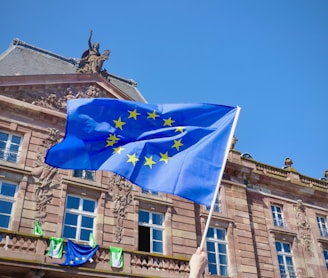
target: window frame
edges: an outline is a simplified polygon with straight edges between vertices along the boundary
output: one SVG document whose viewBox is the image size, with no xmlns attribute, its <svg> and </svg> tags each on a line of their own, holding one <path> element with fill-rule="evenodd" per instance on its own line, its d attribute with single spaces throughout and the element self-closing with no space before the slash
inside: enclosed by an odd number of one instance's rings
<svg viewBox="0 0 328 278">
<path fill-rule="evenodd" d="M 64 212 L 64 218 L 62 232 L 62 237 L 66 239 L 69 239 L 81 242 L 88 242 L 90 233 L 95 233 L 95 227 L 97 212 L 97 200 L 76 195 L 72 194 L 68 194 L 66 197 Z M 83 202 L 86 201 L 90 201 L 94 202 L 94 212 L 91 212 L 83 210 Z M 69 199 L 70 198 L 75 198 L 79 199 L 79 204 L 77 209 L 75 208 L 69 208 L 67 207 Z M 92 218 L 92 228 L 82 226 L 83 217 Z M 66 214 L 76 215 L 77 217 L 76 225 L 72 224 L 66 222 L 68 215 Z M 75 229 L 75 238 L 66 236 L 65 233 L 65 229 L 66 227 Z M 85 239 L 81 239 L 81 234 L 82 230 L 89 231 L 88 235 Z"/>
<path fill-rule="evenodd" d="M 4 147 L 3 154 L 3 158 L 0 158 L 0 160 L 6 161 L 12 163 L 18 163 L 20 159 L 22 147 L 23 140 L 23 136 L 11 132 L 3 131 L 5 130 L 0 130 L 0 133 L 2 133 L 8 136 L 8 138 L 4 141 L 0 140 L 0 144 L 3 142 L 5 146 Z M 14 143 L 13 141 L 13 137 L 17 137 L 20 139 L 19 144 Z M 12 150 L 10 149 L 14 146 L 18 146 L 17 152 L 10 151 Z M 15 161 L 13 161 L 9 159 L 11 155 L 15 156 Z M 1 147 L 0 150 L 1 151 Z"/>
<path fill-rule="evenodd" d="M 283 210 L 283 206 L 281 205 L 275 204 L 271 204 L 271 212 L 273 223 L 273 224 L 275 227 L 286 228 L 286 224 L 284 219 Z M 280 209 L 280 211 L 276 210 L 279 209 Z"/>
<path fill-rule="evenodd" d="M 328 237 L 328 232 L 327 221 L 326 216 L 321 215 L 317 215 L 316 218 L 319 231 L 321 236 L 326 237 Z"/>
<path fill-rule="evenodd" d="M 72 176 L 76 178 L 79 178 L 90 181 L 95 181 L 96 177 L 96 171 L 88 170 L 73 170 Z M 92 178 L 88 178 L 88 175 L 91 175 Z M 77 173 L 81 173 L 82 174 L 77 174 Z"/>
<path fill-rule="evenodd" d="M 328 269 L 328 248 L 323 250 L 323 254 L 326 266 L 327 271 Z"/>
<path fill-rule="evenodd" d="M 277 256 L 279 271 L 282 278 L 296 278 L 296 274 L 294 264 L 294 260 L 292 250 L 292 244 L 288 242 L 278 240 L 278 241 L 275 242 L 275 245 Z M 277 247 L 277 243 L 281 245 L 281 250 L 283 251 L 278 251 Z M 285 246 L 288 245 L 289 247 L 289 252 L 285 250 Z M 284 270 L 287 273 L 282 273 L 282 269 L 281 266 L 283 266 Z M 279 257 L 281 257 L 283 262 L 283 264 L 280 263 Z M 291 264 L 289 264 L 287 258 L 289 258 L 291 262 Z M 292 269 L 292 274 L 291 272 Z"/>
<path fill-rule="evenodd" d="M 7 227 L 3 226 L 4 227 L 0 227 L 2 229 L 10 229 L 11 225 L 12 216 L 15 208 L 16 201 L 18 189 L 18 185 L 16 183 L 12 183 L 5 180 L 0 180 L 0 201 L 11 203 L 10 213 L 0 212 L 0 215 L 3 216 L 8 217 L 8 223 Z M 2 192 L 3 184 L 7 184 L 15 187 L 14 195 L 12 196 L 2 194 Z"/>
<path fill-rule="evenodd" d="M 139 230 L 140 230 L 139 226 L 149 228 L 149 252 L 152 253 L 161 254 L 165 254 L 165 249 L 164 251 L 165 243 L 165 225 L 164 227 L 165 221 L 165 214 L 158 212 L 152 212 L 147 210 L 141 209 L 138 212 L 138 232 L 139 242 L 141 236 Z M 140 212 L 148 213 L 148 222 L 141 222 L 140 219 Z M 162 223 L 161 225 L 155 224 L 153 222 L 153 215 L 157 215 L 161 217 L 161 221 Z M 158 240 L 153 238 L 153 233 L 154 229 L 155 231 L 159 231 L 161 232 L 162 240 Z M 162 251 L 160 252 L 154 250 L 154 243 L 156 242 L 160 242 Z M 140 250 L 140 246 L 138 246 L 138 251 L 142 251 L 144 250 Z"/>
<path fill-rule="evenodd" d="M 207 252 L 208 260 L 208 272 L 212 275 L 225 276 L 225 277 L 229 276 L 230 267 L 229 264 L 228 243 L 227 236 L 227 229 L 224 228 L 210 227 L 209 226 L 208 231 L 206 237 Z M 220 239 L 217 235 L 219 230 L 224 232 L 224 239 Z M 210 242 L 214 244 L 214 252 L 210 252 L 208 247 Z M 216 273 L 211 273 L 210 269 L 210 265 L 214 265 L 216 268 Z M 210 254 L 214 254 L 215 262 L 210 262 Z M 213 230 L 213 237 L 209 237 L 208 233 L 212 228 Z M 219 245 L 224 245 L 225 253 L 223 253 L 220 249 Z M 222 262 L 221 256 L 225 256 L 226 258 L 226 263 Z M 225 269 L 224 274 L 222 270 L 222 269 Z"/>
</svg>

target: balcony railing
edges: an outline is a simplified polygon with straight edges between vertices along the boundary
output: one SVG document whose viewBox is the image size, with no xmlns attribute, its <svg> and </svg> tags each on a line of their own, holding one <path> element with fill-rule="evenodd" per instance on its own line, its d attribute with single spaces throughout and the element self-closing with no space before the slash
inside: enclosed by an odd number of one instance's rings
<svg viewBox="0 0 328 278">
<path fill-rule="evenodd" d="M 48 256 L 47 253 L 49 246 L 49 238 L 45 237 L 39 237 L 32 234 L 26 234 L 0 229 L 0 269 L 2 269 L 2 265 L 11 264 L 14 262 L 17 267 L 29 271 L 29 269 L 43 269 L 52 274 L 59 272 L 63 272 L 67 271 L 71 274 L 75 269 L 80 277 L 87 277 L 106 274 L 106 277 L 122 276 L 129 277 L 169 277 L 173 278 L 178 277 L 188 277 L 189 273 L 189 260 L 186 258 L 179 258 L 145 252 L 128 250 L 123 250 L 124 258 L 124 266 L 120 269 L 110 268 L 109 247 L 101 246 L 93 258 L 93 262 L 88 262 L 78 267 L 71 267 L 61 266 L 58 264 L 64 261 L 64 255 L 62 259 L 55 259 Z M 72 278 L 76 276 L 69 276 Z"/>
</svg>

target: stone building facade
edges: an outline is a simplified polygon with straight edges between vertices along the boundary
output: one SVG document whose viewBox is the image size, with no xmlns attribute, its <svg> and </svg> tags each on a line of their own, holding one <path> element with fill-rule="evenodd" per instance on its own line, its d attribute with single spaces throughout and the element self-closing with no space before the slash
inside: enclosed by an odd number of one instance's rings
<svg viewBox="0 0 328 278">
<path fill-rule="evenodd" d="M 74 98 L 114 98 L 145 102 L 134 81 L 117 76 L 102 69 L 104 58 L 89 73 L 87 68 L 81 68 L 80 59 L 69 59 L 39 48 L 16 39 L 0 57 L 0 270 L 0 278 L 21 277 L 189 277 L 189 259 L 201 242 L 209 212 L 208 208 L 169 194 L 144 191 L 121 177 L 105 171 L 78 171 L 57 169 L 45 164 L 44 159 L 47 149 L 61 140 L 65 134 L 66 114 L 66 100 Z M 264 164 L 236 150 L 234 143 L 229 154 L 220 189 L 220 194 L 212 216 L 204 248 L 208 254 L 209 266 L 206 270 L 205 277 L 238 277 L 243 278 L 276 277 L 328 277 L 328 230 L 327 226 L 328 174 L 320 180 L 302 175 L 293 168 L 291 159 L 287 159 L 283 168 Z M 61 266 L 63 259 L 53 258 L 48 255 L 51 237 L 63 237 L 66 243 L 68 237 L 81 244 L 85 244 L 91 230 L 100 247 L 91 260 L 80 266 Z M 110 246 L 123 248 L 123 266 L 119 268 L 111 267 L 109 250 Z M 39 223 L 44 233 L 41 237 L 33 234 L 34 221 Z"/>
</svg>

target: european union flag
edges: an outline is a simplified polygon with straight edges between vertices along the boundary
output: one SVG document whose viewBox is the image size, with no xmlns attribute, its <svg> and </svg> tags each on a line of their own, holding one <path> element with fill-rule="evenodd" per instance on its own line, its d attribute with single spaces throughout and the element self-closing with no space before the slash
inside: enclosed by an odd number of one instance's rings
<svg viewBox="0 0 328 278">
<path fill-rule="evenodd" d="M 229 148 L 238 107 L 209 104 L 148 104 L 123 100 L 98 98 L 100 99 L 76 99 L 67 101 L 67 121 L 65 137 L 63 141 L 49 149 L 45 160 L 47 164 L 59 168 L 81 170 L 107 170 L 124 177 L 144 189 L 159 192 L 164 192 L 177 195 L 198 203 L 206 205 L 211 204 L 220 173 L 223 169 L 228 148 Z"/>
<path fill-rule="evenodd" d="M 90 260 L 95 254 L 99 248 L 99 245 L 94 246 L 96 247 L 92 247 L 85 245 L 80 245 L 71 241 L 72 240 L 68 240 L 67 243 L 65 250 L 65 261 L 60 265 L 71 266 L 78 266 L 83 264 Z"/>
</svg>

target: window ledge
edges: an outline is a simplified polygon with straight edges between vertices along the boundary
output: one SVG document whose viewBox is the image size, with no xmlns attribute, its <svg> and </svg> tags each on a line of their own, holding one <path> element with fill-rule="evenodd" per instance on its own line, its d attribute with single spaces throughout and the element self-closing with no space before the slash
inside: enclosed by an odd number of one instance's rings
<svg viewBox="0 0 328 278">
<path fill-rule="evenodd" d="M 284 236 L 285 234 L 285 236 L 294 237 L 296 238 L 297 237 L 297 233 L 291 231 L 285 228 L 275 227 L 271 228 L 270 228 L 267 230 L 271 233 L 280 235 Z"/>
<path fill-rule="evenodd" d="M 321 237 L 317 238 L 317 241 L 321 243 L 328 244 L 328 237 L 319 236 Z"/>
</svg>

